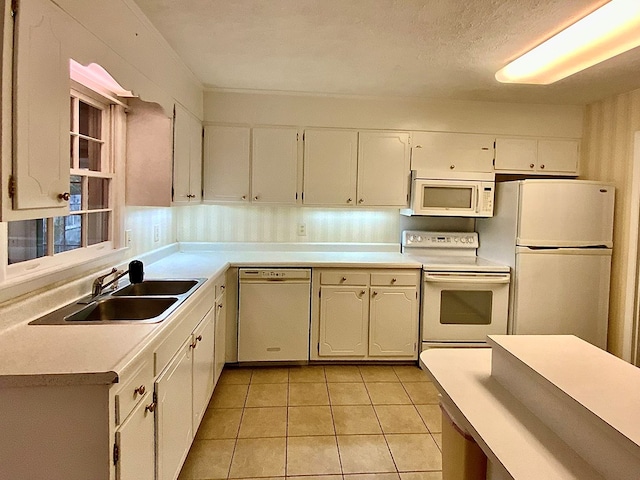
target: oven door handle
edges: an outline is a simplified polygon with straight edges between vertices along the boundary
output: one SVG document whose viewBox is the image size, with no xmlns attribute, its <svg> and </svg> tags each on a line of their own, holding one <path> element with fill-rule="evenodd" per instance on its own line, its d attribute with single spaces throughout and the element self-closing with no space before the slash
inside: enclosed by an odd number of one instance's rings
<svg viewBox="0 0 640 480">
<path fill-rule="evenodd" d="M 453 275 L 431 274 L 425 274 L 424 278 L 425 282 L 443 283 L 472 284 L 510 284 L 510 275 L 497 274 L 493 275 L 489 274 L 473 275 L 457 274 Z"/>
</svg>

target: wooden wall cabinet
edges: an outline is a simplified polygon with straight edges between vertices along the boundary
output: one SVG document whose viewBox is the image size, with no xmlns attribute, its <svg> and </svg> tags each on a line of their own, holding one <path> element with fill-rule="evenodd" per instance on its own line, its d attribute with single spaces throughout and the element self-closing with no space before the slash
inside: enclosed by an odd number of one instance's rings
<svg viewBox="0 0 640 480">
<path fill-rule="evenodd" d="M 493 172 L 494 148 L 494 137 L 490 135 L 453 133 L 443 132 L 412 132 L 411 163 L 411 169 L 419 171 L 421 176 L 426 176 L 430 178 L 446 178 L 447 172 L 470 172 L 489 173 Z"/>
<path fill-rule="evenodd" d="M 200 203 L 202 198 L 202 154 L 203 132 L 201 122 L 180 105 L 175 103 L 174 112 L 173 175 L 172 198 L 173 205 L 187 205 Z"/>
</svg>

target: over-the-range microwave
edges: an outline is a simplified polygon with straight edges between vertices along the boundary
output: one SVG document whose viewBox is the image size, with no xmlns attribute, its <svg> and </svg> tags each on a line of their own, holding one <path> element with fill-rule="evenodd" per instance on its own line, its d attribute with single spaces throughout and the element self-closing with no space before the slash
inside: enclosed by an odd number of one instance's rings
<svg viewBox="0 0 640 480">
<path fill-rule="evenodd" d="M 495 184 L 495 175 L 491 173 L 459 173 L 447 172 L 447 176 L 453 178 L 429 178 L 420 176 L 420 172 L 412 171 L 411 192 L 411 201 L 410 208 L 399 210 L 402 215 L 443 216 L 474 217 L 493 217 L 493 211 Z"/>
</svg>

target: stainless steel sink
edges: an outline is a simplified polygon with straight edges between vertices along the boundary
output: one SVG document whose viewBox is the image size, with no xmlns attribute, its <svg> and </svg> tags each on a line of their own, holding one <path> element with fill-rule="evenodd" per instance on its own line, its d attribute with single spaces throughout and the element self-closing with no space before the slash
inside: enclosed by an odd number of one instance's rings
<svg viewBox="0 0 640 480">
<path fill-rule="evenodd" d="M 110 321 L 145 321 L 152 320 L 155 322 L 160 321 L 159 317 L 179 300 L 175 297 L 109 297 L 90 304 L 73 314 L 65 317 L 64 320 L 68 322 L 86 322 L 97 321 L 101 322 Z"/>
<path fill-rule="evenodd" d="M 140 323 L 159 323 L 169 317 L 206 279 L 202 278 L 195 279 L 169 279 L 147 280 L 140 283 L 128 285 L 110 294 L 104 294 L 94 299 L 89 297 L 65 306 L 31 322 L 30 325 L 84 325 L 107 324 Z"/>
<path fill-rule="evenodd" d="M 140 283 L 131 284 L 113 293 L 113 296 L 119 297 L 122 296 L 146 296 L 169 295 L 181 295 L 186 293 L 199 284 L 198 280 L 147 280 Z"/>
</svg>

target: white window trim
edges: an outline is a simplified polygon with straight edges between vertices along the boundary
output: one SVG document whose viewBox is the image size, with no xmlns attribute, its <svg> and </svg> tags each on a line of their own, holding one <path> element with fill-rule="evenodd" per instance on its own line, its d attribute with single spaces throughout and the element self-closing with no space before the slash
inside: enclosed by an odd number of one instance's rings
<svg viewBox="0 0 640 480">
<path fill-rule="evenodd" d="M 8 224 L 4 222 L 0 224 L 0 283 L 1 297 L 13 297 L 12 290 L 17 295 L 25 292 L 22 286 L 28 281 L 33 286 L 32 291 L 40 285 L 44 286 L 61 280 L 61 276 L 75 275 L 84 272 L 94 271 L 104 266 L 106 260 L 117 262 L 123 259 L 128 249 L 124 244 L 123 232 L 124 232 L 125 183 L 126 121 L 124 104 L 119 102 L 115 104 L 108 99 L 102 98 L 102 105 L 110 105 L 111 120 L 105 128 L 109 140 L 114 139 L 107 159 L 103 159 L 103 167 L 106 161 L 111 167 L 110 172 L 95 172 L 95 176 L 112 178 L 109 194 L 113 201 L 111 212 L 111 240 L 69 251 L 8 265 Z M 82 85 L 72 81 L 72 89 L 89 99 L 94 95 L 101 99 L 100 94 L 90 90 Z M 82 169 L 82 175 L 89 176 L 94 175 Z M 75 170 L 70 169 L 72 176 Z M 34 283 L 35 278 L 41 280 Z M 121 141 L 115 141 L 119 137 Z"/>
</svg>

